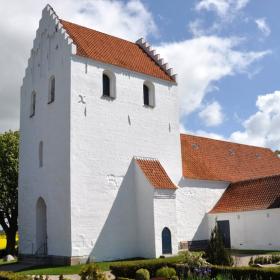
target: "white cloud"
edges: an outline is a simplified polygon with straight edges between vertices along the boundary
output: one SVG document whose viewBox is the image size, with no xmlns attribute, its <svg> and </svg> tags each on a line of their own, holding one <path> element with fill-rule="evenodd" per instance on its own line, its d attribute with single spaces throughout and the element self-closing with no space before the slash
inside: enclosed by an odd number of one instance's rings
<svg viewBox="0 0 280 280">
<path fill-rule="evenodd" d="M 178 73 L 178 90 L 181 97 L 181 116 L 186 115 L 200 108 L 202 101 L 206 94 L 214 88 L 214 83 L 226 76 L 232 75 L 248 71 L 248 67 L 254 62 L 264 57 L 269 52 L 249 52 L 236 50 L 241 43 L 240 39 L 234 38 L 223 38 L 215 36 L 203 36 L 179 42 L 169 43 L 164 43 L 159 47 L 156 48 L 159 52 L 174 68 L 176 73 Z"/>
<path fill-rule="evenodd" d="M 140 0 L 119 1 L 101 0 L 63 0 L 59 1 L 53 0 L 48 1 L 46 0 L 13 0 L 2 3 L 0 11 L 0 32 L 1 36 L 0 51 L 0 70 L 1 74 L 0 79 L 0 132 L 10 129 L 18 129 L 19 125 L 19 93 L 24 72 L 41 15 L 42 10 L 49 2 L 53 7 L 60 18 L 79 23 L 110 34 L 134 41 L 142 36 L 146 37 L 151 33 L 155 34 L 157 30 L 151 14 L 145 7 Z"/>
<path fill-rule="evenodd" d="M 264 35 L 265 36 L 269 36 L 271 34 L 271 30 L 265 18 L 258 18 L 260 19 L 256 19 L 255 22 L 258 28 Z"/>
<path fill-rule="evenodd" d="M 215 101 L 206 106 L 199 112 L 199 116 L 202 121 L 203 121 L 205 125 L 209 127 L 213 126 L 217 126 L 221 124 L 222 123 L 224 119 L 224 115 L 222 111 L 221 105 L 216 101 Z"/>
<path fill-rule="evenodd" d="M 237 131 L 231 134 L 230 139 L 234 141 L 249 144 L 261 146 L 265 146 L 279 149 L 280 147 L 280 91 L 275 91 L 275 92 L 263 95 L 258 96 L 256 104 L 258 111 L 243 122 L 244 131 Z"/>
<path fill-rule="evenodd" d="M 215 11 L 219 16 L 224 18 L 229 17 L 231 17 L 236 13 L 246 7 L 246 6 L 249 2 L 249 0 L 200 0 L 197 4 L 195 8 L 199 11 L 203 10 L 210 11 Z"/>
</svg>

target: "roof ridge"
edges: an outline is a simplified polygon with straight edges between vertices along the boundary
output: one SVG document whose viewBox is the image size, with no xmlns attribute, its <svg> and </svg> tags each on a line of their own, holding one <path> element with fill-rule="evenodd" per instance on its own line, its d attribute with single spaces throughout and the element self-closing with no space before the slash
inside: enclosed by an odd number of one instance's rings
<svg viewBox="0 0 280 280">
<path fill-rule="evenodd" d="M 173 72 L 173 68 L 169 68 L 169 64 L 168 63 L 164 63 L 164 59 L 159 56 L 161 55 L 157 54 L 156 55 L 156 50 L 151 48 L 150 44 L 146 41 L 145 41 L 143 37 L 142 37 L 135 42 L 135 43 L 153 60 L 158 64 L 158 66 L 176 82 L 177 82 L 177 74 L 174 74 Z"/>
<path fill-rule="evenodd" d="M 227 143 L 235 145 L 245 146 L 257 148 L 261 149 L 265 149 L 271 151 L 273 154 L 273 150 L 269 149 L 271 148 L 259 146 L 247 144 L 239 143 L 226 140 L 218 139 L 216 139 L 204 136 L 189 134 L 184 133 L 180 133 L 181 136 L 186 137 L 191 136 L 191 137 L 207 139 L 213 141 L 215 141 Z"/>
<path fill-rule="evenodd" d="M 129 40 L 118 37 L 101 31 L 79 24 L 66 20 L 62 19 L 59 20 L 65 22 L 66 22 L 66 23 L 75 25 L 92 31 L 108 36 L 112 37 L 116 39 L 124 41 L 134 45 L 136 45 L 136 43 Z"/>
<path fill-rule="evenodd" d="M 139 160 L 143 160 L 156 161 L 160 161 L 156 158 L 150 157 L 138 156 L 134 156 L 134 159 Z"/>
</svg>

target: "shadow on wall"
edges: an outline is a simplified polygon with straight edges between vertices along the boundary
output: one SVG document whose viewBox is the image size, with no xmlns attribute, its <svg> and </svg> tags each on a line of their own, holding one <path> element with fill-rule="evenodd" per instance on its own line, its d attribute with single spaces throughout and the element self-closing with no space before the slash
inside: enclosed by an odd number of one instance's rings
<svg viewBox="0 0 280 280">
<path fill-rule="evenodd" d="M 132 258 L 137 256 L 138 249 L 137 226 L 137 205 L 135 192 L 136 192 L 134 177 L 134 165 L 132 161 L 119 189 L 116 197 L 103 227 L 90 254 L 89 259 L 97 261 L 104 260 L 111 260 Z"/>
<path fill-rule="evenodd" d="M 209 238 L 209 228 L 208 215 L 206 212 L 198 227 L 194 235 L 193 240 L 192 240 L 188 242 L 189 249 L 194 250 L 203 250 L 207 248 Z"/>
</svg>

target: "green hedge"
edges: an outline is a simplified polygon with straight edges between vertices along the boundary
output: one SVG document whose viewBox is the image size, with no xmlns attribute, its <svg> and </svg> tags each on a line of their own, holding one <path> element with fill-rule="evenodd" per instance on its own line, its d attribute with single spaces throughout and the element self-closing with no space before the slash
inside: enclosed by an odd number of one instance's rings
<svg viewBox="0 0 280 280">
<path fill-rule="evenodd" d="M 28 276 L 24 275 L 20 275 L 12 272 L 8 272 L 0 271 L 0 280 L 32 280 L 32 278 Z"/>
<path fill-rule="evenodd" d="M 149 260 L 143 260 L 123 262 L 119 264 L 113 265 L 110 266 L 110 269 L 113 275 L 114 275 L 118 278 L 121 277 L 126 278 L 130 278 L 134 279 L 136 271 L 141 268 L 149 270 L 150 274 L 151 277 L 155 277 L 156 271 L 158 269 L 164 266 L 173 267 L 175 267 L 176 263 L 181 262 L 179 261 L 183 258 L 181 256 L 177 256 L 177 257 L 166 258 L 162 258 Z"/>
<path fill-rule="evenodd" d="M 214 277 L 220 274 L 224 275 L 228 275 L 232 276 L 235 280 L 243 280 L 247 279 L 262 280 L 279 280 L 280 278 L 280 269 L 278 268 L 264 268 L 242 267 L 230 267 L 214 266 L 210 269 L 212 270 L 212 275 L 210 276 Z"/>
</svg>

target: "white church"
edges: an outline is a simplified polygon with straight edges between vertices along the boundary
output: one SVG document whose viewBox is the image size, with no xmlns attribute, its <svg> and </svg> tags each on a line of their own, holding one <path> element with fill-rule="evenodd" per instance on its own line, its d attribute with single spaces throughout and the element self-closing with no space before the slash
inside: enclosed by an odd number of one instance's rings
<svg viewBox="0 0 280 280">
<path fill-rule="evenodd" d="M 149 258 L 177 254 L 180 249 L 198 249 L 207 246 L 211 230 L 217 221 L 227 247 L 237 249 L 280 250 L 280 159 L 269 149 L 216 140 L 179 133 L 179 100 L 176 76 L 166 63 L 142 38 L 134 43 L 115 37 L 60 19 L 49 4 L 43 11 L 21 89 L 19 197 L 19 227 L 20 243 L 19 252 L 22 259 L 44 259 L 53 263 L 75 264 L 93 260 L 99 261 L 140 257 Z"/>
</svg>

